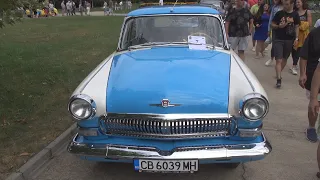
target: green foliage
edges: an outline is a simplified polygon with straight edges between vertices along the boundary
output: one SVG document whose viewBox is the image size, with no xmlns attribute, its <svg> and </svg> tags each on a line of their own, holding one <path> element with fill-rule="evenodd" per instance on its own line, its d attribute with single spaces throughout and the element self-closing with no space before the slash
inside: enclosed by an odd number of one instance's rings
<svg viewBox="0 0 320 180">
<path fill-rule="evenodd" d="M 13 24 L 17 21 L 20 21 L 23 16 L 24 11 L 23 8 L 29 8 L 31 9 L 36 8 L 34 9 L 39 8 L 40 4 L 38 0 L 0 0 L 0 28 L 2 28 L 6 25 L 4 24 Z"/>
</svg>

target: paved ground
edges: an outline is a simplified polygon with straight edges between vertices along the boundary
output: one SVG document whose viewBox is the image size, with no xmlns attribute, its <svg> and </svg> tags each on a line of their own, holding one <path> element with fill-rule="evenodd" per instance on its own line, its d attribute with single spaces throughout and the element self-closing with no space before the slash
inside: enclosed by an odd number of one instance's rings
<svg viewBox="0 0 320 180">
<path fill-rule="evenodd" d="M 133 164 L 116 164 L 98 163 L 83 161 L 65 151 L 51 161 L 48 165 L 44 166 L 40 173 L 33 179 L 42 180 L 67 180 L 71 179 L 84 180 L 90 179 L 93 180 L 121 180 L 136 179 L 142 180 L 179 179 L 187 180 L 191 179 L 204 180 L 302 180 L 311 180 L 316 179 L 315 174 L 317 172 L 316 155 L 316 144 L 309 143 L 305 138 L 304 131 L 307 124 L 306 113 L 307 102 L 304 91 L 297 85 L 298 77 L 290 74 L 287 67 L 284 72 L 283 79 L 283 88 L 279 90 L 274 88 L 275 82 L 274 67 L 265 67 L 264 63 L 267 58 L 263 59 L 259 59 L 247 58 L 247 64 L 252 70 L 263 85 L 267 92 L 270 99 L 271 105 L 270 113 L 265 120 L 265 132 L 273 146 L 273 152 L 265 159 L 261 161 L 248 163 L 234 170 L 229 170 L 213 165 L 204 165 L 200 166 L 200 171 L 196 174 L 151 174 L 139 173 L 133 172 Z M 254 57 L 254 53 L 248 50 L 247 56 Z"/>
</svg>

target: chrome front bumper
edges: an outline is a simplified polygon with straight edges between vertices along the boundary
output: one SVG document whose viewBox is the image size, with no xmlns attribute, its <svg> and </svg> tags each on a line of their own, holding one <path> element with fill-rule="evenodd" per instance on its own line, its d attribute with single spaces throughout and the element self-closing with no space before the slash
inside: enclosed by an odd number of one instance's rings
<svg viewBox="0 0 320 180">
<path fill-rule="evenodd" d="M 171 151 L 162 151 L 158 149 L 153 147 L 129 146 L 110 144 L 86 144 L 80 143 L 76 141 L 79 134 L 77 134 L 72 141 L 68 146 L 67 150 L 71 153 L 84 156 L 90 156 L 113 160 L 125 160 L 138 158 L 145 159 L 170 159 L 174 160 L 185 159 L 213 160 L 222 161 L 226 160 L 231 160 L 237 158 L 262 158 L 271 152 L 272 148 L 270 144 L 262 133 L 263 141 L 258 143 L 245 144 L 229 145 L 210 146 L 190 147 L 182 147 L 176 148 Z"/>
</svg>

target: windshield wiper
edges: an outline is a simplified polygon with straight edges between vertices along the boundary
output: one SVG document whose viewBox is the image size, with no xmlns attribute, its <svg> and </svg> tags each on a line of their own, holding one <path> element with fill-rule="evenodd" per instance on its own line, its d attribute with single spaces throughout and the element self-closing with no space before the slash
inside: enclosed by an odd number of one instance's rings
<svg viewBox="0 0 320 180">
<path fill-rule="evenodd" d="M 176 45 L 182 45 L 180 44 L 187 45 L 199 45 L 201 44 L 186 42 L 173 42 L 169 44 Z M 206 47 L 212 49 L 216 48 L 215 47 L 214 45 L 210 44 L 205 44 Z"/>
<path fill-rule="evenodd" d="M 138 45 L 130 46 L 129 45 L 128 50 L 137 49 L 148 48 L 152 46 L 156 46 L 169 45 L 169 46 L 172 45 L 198 45 L 200 44 L 185 42 L 150 42 L 141 44 Z M 215 46 L 211 44 L 205 44 L 207 48 L 214 49 L 215 49 Z"/>
<path fill-rule="evenodd" d="M 171 43 L 167 42 L 148 42 L 146 43 L 141 44 L 130 46 L 129 45 L 128 50 L 136 49 L 147 48 L 152 46 L 167 45 Z"/>
</svg>

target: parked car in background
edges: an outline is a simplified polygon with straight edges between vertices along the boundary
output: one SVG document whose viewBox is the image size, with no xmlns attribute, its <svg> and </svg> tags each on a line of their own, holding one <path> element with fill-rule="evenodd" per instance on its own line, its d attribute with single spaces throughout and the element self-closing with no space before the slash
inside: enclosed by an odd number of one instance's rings
<svg viewBox="0 0 320 180">
<path fill-rule="evenodd" d="M 215 9 L 218 10 L 223 17 L 224 18 L 226 14 L 225 6 L 225 2 L 221 0 L 200 0 L 199 3 L 199 4 L 203 6 L 207 6 Z"/>
<path fill-rule="evenodd" d="M 129 13 L 125 19 L 121 30 L 117 50 L 98 65 L 83 81 L 72 94 L 68 106 L 69 111 L 78 124 L 78 132 L 68 146 L 68 152 L 79 155 L 82 159 L 95 161 L 131 163 L 135 170 L 141 172 L 194 172 L 199 170 L 199 164 L 206 163 L 219 163 L 231 168 L 235 168 L 241 163 L 263 159 L 273 149 L 262 131 L 263 121 L 269 110 L 269 104 L 267 94 L 255 76 L 235 52 L 231 50 L 227 42 L 223 21 L 218 11 L 210 7 L 194 6 L 158 6 L 138 9 Z"/>
</svg>

